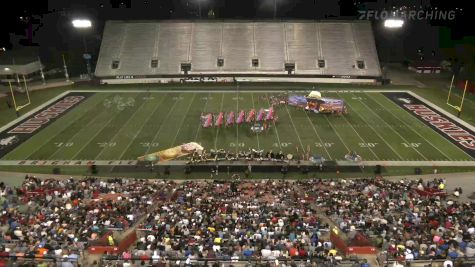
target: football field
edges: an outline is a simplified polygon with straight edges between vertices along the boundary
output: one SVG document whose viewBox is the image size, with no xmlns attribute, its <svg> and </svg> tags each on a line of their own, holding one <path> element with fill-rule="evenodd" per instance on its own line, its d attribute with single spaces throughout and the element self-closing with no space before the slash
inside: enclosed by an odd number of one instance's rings
<svg viewBox="0 0 475 267">
<path fill-rule="evenodd" d="M 249 125 L 215 128 L 202 128 L 200 122 L 200 114 L 210 112 L 214 113 L 266 108 L 270 107 L 269 97 L 278 93 L 267 91 L 133 91 L 118 91 L 89 92 L 86 98 L 59 117 L 18 144 L 2 157 L 2 160 L 133 160 L 142 155 L 190 142 L 198 142 L 206 149 L 223 149 L 233 151 L 256 149 L 279 151 L 296 154 L 310 149 L 310 155 L 319 155 L 329 160 L 344 160 L 348 151 L 354 151 L 367 161 L 473 161 L 472 157 L 448 138 L 439 133 L 384 94 L 379 92 L 337 91 L 321 92 L 325 97 L 338 98 L 345 100 L 349 113 L 341 116 L 333 114 L 318 114 L 307 112 L 300 108 L 284 105 L 276 107 L 278 121 L 270 126 L 268 130 L 258 134 L 251 132 Z M 294 93 L 304 95 L 304 91 Z"/>
</svg>

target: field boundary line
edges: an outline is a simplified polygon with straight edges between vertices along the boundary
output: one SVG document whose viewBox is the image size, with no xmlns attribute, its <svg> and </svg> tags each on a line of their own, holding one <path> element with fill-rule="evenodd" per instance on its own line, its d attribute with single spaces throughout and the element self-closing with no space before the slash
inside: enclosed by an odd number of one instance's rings
<svg viewBox="0 0 475 267">
<path fill-rule="evenodd" d="M 184 115 L 176 134 L 175 135 L 172 142 L 171 143 L 170 147 L 173 147 L 177 137 L 181 130 L 184 122 L 187 117 L 188 114 L 196 96 L 196 93 L 193 93 L 193 96 L 187 109 Z"/>
<path fill-rule="evenodd" d="M 87 166 L 91 164 L 99 166 L 108 166 L 112 167 L 117 166 L 134 166 L 139 162 L 136 160 L 0 160 L 0 166 Z M 355 162 L 340 160 L 336 161 L 338 166 L 361 166 L 362 163 L 365 166 L 373 166 L 380 165 L 386 167 L 396 166 L 403 167 L 435 167 L 433 168 L 442 167 L 475 167 L 475 161 L 466 160 L 468 161 L 367 161 Z M 186 161 L 182 160 L 174 161 L 160 162 L 156 165 L 186 165 Z M 305 164 L 310 163 L 307 161 L 303 161 L 300 163 Z"/>
<path fill-rule="evenodd" d="M 411 142 L 409 142 L 398 132 L 391 126 L 382 118 L 375 112 L 370 108 L 361 100 L 359 100 L 360 102 L 361 103 L 369 110 L 387 125 L 389 125 L 392 131 L 398 135 L 403 141 L 409 144 Z M 410 147 L 426 160 L 428 160 L 421 152 L 414 147 Z"/>
<path fill-rule="evenodd" d="M 142 109 L 145 105 L 145 100 L 140 107 L 139 107 L 135 110 L 130 118 L 128 118 L 126 122 L 122 124 L 122 125 L 112 137 L 109 141 L 110 142 L 112 142 L 117 136 L 132 120 L 138 111 Z M 100 152 L 95 156 L 95 160 L 96 159 L 104 152 L 107 147 L 103 147 Z"/>
<path fill-rule="evenodd" d="M 26 113 L 4 125 L 5 126 L 0 127 L 0 133 L 2 133 L 7 129 L 18 123 L 23 120 L 26 119 L 35 113 L 39 111 L 49 105 L 52 104 L 61 98 L 69 94 L 72 91 L 66 91 L 54 97 Z"/>
<path fill-rule="evenodd" d="M 394 117 L 401 122 L 413 132 L 415 133 L 438 151 L 445 157 L 449 160 L 454 160 L 446 154 L 436 146 L 430 141 L 422 135 L 417 131 L 413 129 L 413 127 L 402 120 L 397 116 L 393 115 L 393 113 L 391 113 L 393 116 Z M 388 102 L 392 103 L 390 104 L 397 107 L 401 110 L 402 110 L 413 118 L 419 123 L 423 124 L 425 127 L 425 124 L 416 118 L 411 114 L 404 109 L 403 109 L 398 106 L 393 102 L 388 99 L 387 103 Z M 450 141 L 449 141 L 443 136 L 436 132 L 431 128 L 429 129 L 433 131 L 436 133 L 444 139 L 444 141 L 446 141 L 453 145 Z M 371 97 L 371 98 L 377 102 L 374 98 Z M 378 101 L 378 105 L 380 105 Z"/>
<path fill-rule="evenodd" d="M 426 99 L 411 91 L 407 92 L 412 96 L 426 104 L 430 107 L 446 116 L 451 119 L 455 121 L 474 132 L 475 132 L 475 126 L 473 126 L 465 121 L 452 114 L 441 108 L 432 102 Z"/>
<path fill-rule="evenodd" d="M 355 112 L 357 115 L 359 117 L 374 131 L 379 138 L 384 141 L 392 151 L 398 156 L 400 160 L 403 160 L 403 157 L 391 146 L 389 142 L 388 142 L 381 136 L 377 130 L 373 128 L 373 126 L 367 122 L 367 120 L 362 117 L 358 112 Z M 351 109 L 354 110 L 349 103 L 349 101 L 346 101 L 346 102 Z"/>
<path fill-rule="evenodd" d="M 124 160 L 122 158 L 126 152 L 127 152 L 131 145 L 135 140 L 139 134 L 140 134 L 147 123 L 147 122 L 151 117 L 158 109 L 164 101 L 165 98 L 162 98 L 159 103 L 160 104 L 157 104 L 153 111 L 150 114 L 144 121 L 138 132 L 136 132 L 134 136 L 125 149 L 125 151 L 124 149 L 119 157 L 120 160 Z"/>
</svg>

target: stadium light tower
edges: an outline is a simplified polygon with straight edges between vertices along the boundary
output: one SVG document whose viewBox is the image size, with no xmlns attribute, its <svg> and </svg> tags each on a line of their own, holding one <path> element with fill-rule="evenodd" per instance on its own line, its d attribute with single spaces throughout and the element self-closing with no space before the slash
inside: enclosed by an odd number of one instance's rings
<svg viewBox="0 0 475 267">
<path fill-rule="evenodd" d="M 386 19 L 384 22 L 384 27 L 389 28 L 401 28 L 403 26 L 404 22 L 404 20 L 397 18 L 393 18 L 389 19 Z"/>
<path fill-rule="evenodd" d="M 82 31 L 85 30 L 92 28 L 92 24 L 91 20 L 87 19 L 73 19 L 72 22 L 73 27 Z M 87 69 L 88 77 L 91 78 L 91 69 L 90 62 L 91 56 L 88 52 L 88 49 L 86 39 L 86 32 L 84 31 L 82 34 L 84 48 L 84 52 L 83 57 L 86 61 L 86 65 Z"/>
</svg>

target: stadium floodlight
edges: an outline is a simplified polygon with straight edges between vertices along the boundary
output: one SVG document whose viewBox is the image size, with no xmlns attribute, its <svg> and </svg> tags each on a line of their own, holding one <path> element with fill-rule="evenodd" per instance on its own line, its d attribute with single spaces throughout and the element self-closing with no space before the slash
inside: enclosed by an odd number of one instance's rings
<svg viewBox="0 0 475 267">
<path fill-rule="evenodd" d="M 4 71 L 10 71 L 10 68 L 6 67 L 5 66 Z"/>
<path fill-rule="evenodd" d="M 92 23 L 91 20 L 87 19 L 75 19 L 73 20 L 72 21 L 73 27 L 78 28 L 90 28 L 92 27 Z"/>
<path fill-rule="evenodd" d="M 87 44 L 86 39 L 86 31 L 80 31 L 83 33 L 82 36 L 84 48 L 84 52 L 83 57 L 86 61 L 86 65 L 88 74 L 88 77 L 91 77 L 90 62 L 91 56 L 88 52 Z M 73 20 L 72 21 L 73 27 L 77 29 L 88 29 L 92 27 L 92 23 L 91 20 L 87 19 L 75 19 Z"/>
<path fill-rule="evenodd" d="M 400 19 L 396 19 L 392 18 L 394 19 L 386 19 L 384 22 L 384 27 L 389 28 L 401 28 L 403 26 L 404 22 L 404 20 Z"/>
</svg>

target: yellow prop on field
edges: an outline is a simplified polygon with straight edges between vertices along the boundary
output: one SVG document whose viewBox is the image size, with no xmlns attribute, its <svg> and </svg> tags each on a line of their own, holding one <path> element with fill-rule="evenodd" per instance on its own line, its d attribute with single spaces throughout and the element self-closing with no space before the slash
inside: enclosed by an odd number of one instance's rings
<svg viewBox="0 0 475 267">
<path fill-rule="evenodd" d="M 202 146 L 195 142 L 191 142 L 186 144 L 185 144 L 164 150 L 145 155 L 137 158 L 138 161 L 145 161 L 154 162 L 167 161 L 171 160 L 191 154 L 196 151 L 196 152 L 200 153 L 204 150 Z"/>
</svg>

